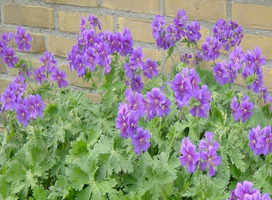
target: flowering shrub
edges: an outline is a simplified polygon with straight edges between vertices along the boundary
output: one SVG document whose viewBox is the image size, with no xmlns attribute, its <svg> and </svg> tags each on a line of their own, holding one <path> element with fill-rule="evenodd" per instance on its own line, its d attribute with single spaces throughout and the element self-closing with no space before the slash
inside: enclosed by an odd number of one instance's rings
<svg viewBox="0 0 272 200">
<path fill-rule="evenodd" d="M 53 54 L 46 52 L 40 59 L 41 66 L 33 70 L 30 61 L 17 57 L 11 42 L 14 38 L 19 51 L 30 50 L 32 38 L 19 25 L 16 34 L 4 33 L 0 42 L 0 55 L 7 66 L 19 69 L 18 75 L 1 95 L 0 109 L 2 113 L 5 132 L 0 135 L 0 199 L 150 199 L 220 199 L 269 200 L 272 189 L 272 170 L 271 165 L 272 155 L 271 106 L 272 98 L 263 85 L 263 74 L 261 66 L 266 62 L 258 47 L 245 53 L 239 45 L 243 37 L 243 28 L 233 21 L 218 20 L 212 30 L 212 35 L 205 38 L 204 44 L 198 44 L 201 37 L 199 22 L 187 23 L 186 11 L 180 9 L 172 24 L 168 25 L 163 16 L 157 15 L 151 25 L 153 36 L 159 49 L 168 50 L 165 62 L 171 59 L 173 63 L 172 74 L 159 73 L 158 67 L 162 62 L 149 59 L 143 60 L 144 56 L 141 47 L 134 48 L 131 32 L 126 28 L 121 32 L 102 32 L 100 20 L 91 14 L 88 20 L 82 18 L 76 44 L 67 55 L 67 61 L 71 71 L 75 71 L 83 80 L 92 82 L 90 90 L 100 95 L 102 102 L 98 104 L 90 103 L 83 92 L 69 90 L 65 72 L 59 68 Z M 186 45 L 193 53 L 180 54 L 179 45 Z M 237 82 L 238 77 L 242 77 L 246 86 L 242 89 L 232 83 Z M 223 50 L 229 55 L 227 60 L 217 61 Z M 179 54 L 181 63 L 174 63 L 173 54 Z M 212 63 L 208 69 L 201 68 L 202 64 L 208 61 Z M 264 107 L 258 106 L 263 99 Z M 253 183 L 256 188 L 252 189 Z"/>
</svg>

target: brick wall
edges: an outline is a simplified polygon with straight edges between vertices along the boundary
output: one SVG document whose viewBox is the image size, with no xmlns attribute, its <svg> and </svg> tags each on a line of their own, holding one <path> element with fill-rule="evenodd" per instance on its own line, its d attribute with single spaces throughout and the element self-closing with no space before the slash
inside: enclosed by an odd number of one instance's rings
<svg viewBox="0 0 272 200">
<path fill-rule="evenodd" d="M 253 49 L 257 44 L 262 50 L 263 54 L 267 60 L 266 68 L 264 66 L 265 76 L 265 85 L 272 91 L 272 76 L 269 69 L 272 68 L 272 1 L 264 0 L 188 0 L 81 0 L 40 0 L 36 1 L 30 0 L 1 0 L 0 4 L 1 8 L 0 12 L 1 16 L 0 21 L 0 34 L 5 31 L 15 31 L 19 24 L 32 34 L 33 38 L 32 48 L 30 53 L 17 53 L 21 56 L 25 56 L 33 61 L 33 67 L 39 67 L 39 58 L 45 50 L 52 52 L 57 56 L 58 63 L 68 74 L 69 83 L 75 87 L 88 88 L 89 84 L 83 83 L 82 79 L 77 77 L 76 73 L 69 71 L 65 57 L 72 46 L 76 41 L 75 33 L 79 30 L 80 19 L 82 15 L 87 16 L 92 13 L 98 16 L 102 22 L 103 30 L 118 31 L 126 27 L 131 30 L 134 40 L 134 46 L 142 46 L 146 57 L 150 57 L 159 60 L 163 60 L 166 52 L 158 51 L 151 33 L 150 24 L 156 14 L 164 15 L 169 23 L 173 19 L 178 9 L 185 9 L 187 13 L 189 20 L 199 20 L 203 29 L 202 32 L 202 42 L 208 34 L 215 21 L 221 18 L 236 21 L 243 26 L 244 32 L 244 39 L 241 45 L 244 51 L 249 49 Z M 0 59 L 0 94 L 10 81 L 15 77 L 17 71 L 6 67 Z M 168 73 L 170 64 L 167 64 L 161 68 Z M 183 46 L 180 51 L 185 52 L 187 49 Z M 92 95 L 94 101 L 98 101 L 97 97 Z"/>
</svg>

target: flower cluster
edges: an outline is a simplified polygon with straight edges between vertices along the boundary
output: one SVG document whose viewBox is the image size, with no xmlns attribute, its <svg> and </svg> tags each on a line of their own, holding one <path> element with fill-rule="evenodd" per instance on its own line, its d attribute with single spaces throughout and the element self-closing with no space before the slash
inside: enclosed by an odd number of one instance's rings
<svg viewBox="0 0 272 200">
<path fill-rule="evenodd" d="M 34 70 L 34 76 L 37 83 L 42 84 L 46 81 L 46 79 L 50 74 L 51 76 L 50 81 L 55 82 L 57 83 L 59 88 L 66 87 L 68 83 L 66 79 L 66 74 L 63 70 L 61 71 L 59 70 L 57 66 L 57 62 L 54 56 L 54 54 L 47 52 L 46 52 L 43 54 L 45 55 L 40 57 L 40 62 L 42 65 L 41 67 Z"/>
<path fill-rule="evenodd" d="M 17 115 L 18 122 L 24 124 L 22 125 L 27 126 L 30 119 L 36 119 L 38 115 L 40 117 L 41 117 L 44 109 L 44 104 L 39 94 L 33 95 L 28 95 L 30 96 L 24 98 L 23 96 L 26 88 L 25 79 L 23 76 L 20 75 L 16 77 L 16 78 L 13 82 L 8 85 L 8 87 L 1 96 L 0 105 L 1 110 L 6 111 L 11 110 L 9 111 L 15 110 Z"/>
<path fill-rule="evenodd" d="M 124 68 L 128 84 L 130 85 L 132 90 L 140 93 L 143 88 L 143 85 L 141 73 L 148 79 L 152 79 L 154 77 L 158 75 L 157 62 L 156 64 L 155 60 L 147 59 L 145 63 L 143 60 L 144 55 L 141 48 L 139 47 L 140 48 L 133 49 L 132 53 L 129 58 L 129 63 L 125 62 L 124 64 Z"/>
<path fill-rule="evenodd" d="M 186 12 L 183 10 L 179 10 L 177 13 L 176 17 L 173 21 L 173 24 L 171 24 L 166 27 L 166 21 L 163 16 L 159 15 L 156 15 L 151 25 L 152 30 L 152 34 L 156 41 L 158 48 L 169 49 L 167 48 L 172 47 L 174 46 L 176 42 L 180 41 L 181 39 L 185 39 L 188 41 L 193 42 L 197 42 L 201 38 L 200 29 L 200 25 L 198 21 L 195 21 L 190 24 L 186 25 L 187 19 Z"/>
<path fill-rule="evenodd" d="M 256 188 L 252 189 L 253 183 L 246 180 L 242 183 L 238 182 L 235 189 L 231 191 L 231 196 L 229 200 L 237 200 L 235 199 L 244 200 L 271 200 L 270 195 L 267 193 L 261 195 L 260 191 Z"/>
<path fill-rule="evenodd" d="M 187 168 L 188 173 L 194 173 L 196 169 L 199 163 L 200 163 L 200 169 L 203 171 L 207 169 L 208 168 L 210 177 L 214 176 L 217 170 L 215 166 L 219 166 L 221 163 L 221 158 L 222 157 L 218 156 L 217 151 L 220 147 L 220 145 L 214 140 L 213 139 L 213 133 L 211 132 L 206 132 L 205 137 L 207 139 L 204 139 L 200 140 L 199 147 L 199 152 L 200 153 L 196 152 L 196 146 L 192 144 L 189 138 L 187 137 L 182 140 L 180 152 L 183 155 L 179 157 L 182 166 Z"/>
<path fill-rule="evenodd" d="M 271 153 L 272 153 L 272 137 L 271 126 L 268 126 L 264 127 L 261 131 L 261 128 L 259 124 L 256 128 L 252 128 L 249 132 L 248 138 L 249 140 L 249 145 L 251 149 L 254 153 L 256 155 L 264 154 L 265 156 L 268 152 Z"/>
<path fill-rule="evenodd" d="M 255 75 L 256 77 L 252 85 L 248 85 L 249 90 L 251 87 L 255 93 L 256 91 L 256 93 L 261 91 L 263 87 L 263 72 L 261 68 L 262 65 L 265 65 L 265 58 L 261 56 L 261 51 L 259 47 L 256 47 L 255 49 L 251 51 L 247 51 L 247 54 L 244 55 L 244 60 L 245 66 L 242 72 L 242 77 L 246 79 L 246 78 L 250 76 Z"/>
<path fill-rule="evenodd" d="M 238 102 L 236 95 L 233 99 L 231 103 L 232 114 L 236 122 L 238 122 L 241 118 L 242 122 L 244 122 L 251 117 L 253 108 L 253 103 L 249 102 L 249 97 L 246 95 L 244 95 L 241 102 Z"/>
<path fill-rule="evenodd" d="M 213 60 L 217 59 L 220 55 L 220 50 L 223 48 L 228 51 L 229 51 L 230 47 L 234 47 L 236 45 L 238 46 L 241 42 L 242 37 L 243 39 L 243 31 L 241 27 L 236 22 L 230 21 L 230 24 L 227 24 L 225 20 L 221 19 L 219 20 L 218 20 L 213 28 L 213 35 L 212 37 L 208 36 L 205 41 L 202 45 L 202 51 L 203 57 L 206 61 Z"/>
<path fill-rule="evenodd" d="M 154 88 L 149 92 L 147 92 L 146 97 L 146 101 L 143 96 L 143 95 L 137 92 L 132 93 L 134 92 L 128 88 L 126 91 L 126 99 L 127 103 L 123 102 L 119 105 L 118 112 L 118 116 L 116 119 L 116 128 L 120 130 L 121 137 L 128 138 L 132 138 L 132 143 L 135 147 L 135 152 L 140 155 L 141 150 L 146 151 L 150 145 L 147 145 L 147 141 L 150 137 L 148 130 L 144 131 L 142 127 L 138 127 L 138 122 L 141 117 L 145 117 L 150 120 L 156 116 L 162 117 L 170 112 L 170 107 L 171 103 L 169 99 L 167 99 L 163 93 L 158 88 Z"/>
<path fill-rule="evenodd" d="M 246 78 L 251 77 L 254 79 L 249 83 L 247 85 L 248 89 L 252 89 L 255 93 L 261 92 L 265 104 L 268 97 L 267 88 L 263 86 L 263 72 L 261 66 L 265 64 L 265 58 L 261 56 L 261 50 L 257 46 L 253 51 L 249 51 L 245 54 L 240 46 L 237 46 L 229 55 L 229 61 L 227 64 L 225 59 L 222 63 L 217 62 L 213 68 L 213 72 L 216 82 L 222 85 L 229 83 L 233 83 L 236 78 L 239 71 L 242 71 L 241 74 L 244 79 L 248 79 Z"/>
<path fill-rule="evenodd" d="M 241 26 L 237 23 L 233 21 L 231 21 L 230 20 L 229 25 L 225 20 L 221 19 L 219 20 L 218 20 L 212 30 L 213 32 L 213 38 L 216 38 L 218 41 L 226 51 L 229 51 L 230 48 L 235 46 L 236 45 L 240 45 L 241 41 L 243 38 L 243 30 Z"/>
<path fill-rule="evenodd" d="M 80 35 L 77 36 L 77 44 L 73 46 L 71 52 L 68 53 L 68 59 L 69 65 L 71 70 L 75 70 L 80 77 L 86 74 L 88 70 L 92 71 L 96 71 L 96 66 L 103 66 L 104 75 L 110 73 L 111 69 L 111 59 L 110 55 L 114 53 L 118 53 L 123 56 L 127 55 L 132 53 L 132 47 L 133 43 L 132 36 L 130 32 L 126 27 L 122 33 L 118 32 L 112 33 L 108 31 L 102 32 L 101 29 L 101 22 L 94 15 L 90 15 L 88 19 L 88 25 L 84 16 L 81 20 L 80 31 Z M 100 31 L 96 34 L 95 30 L 96 26 Z"/>
<path fill-rule="evenodd" d="M 188 68 L 184 68 L 182 72 L 183 73 L 180 73 L 176 74 L 175 78 L 171 83 L 171 88 L 174 92 L 176 102 L 179 108 L 183 108 L 185 106 L 189 106 L 190 102 L 193 102 L 191 107 L 190 112 L 194 117 L 198 116 L 202 118 L 207 117 L 208 112 L 210 108 L 211 95 L 206 85 L 203 85 L 201 88 L 199 87 L 200 79 L 194 68 L 193 68 L 189 70 Z"/>
</svg>

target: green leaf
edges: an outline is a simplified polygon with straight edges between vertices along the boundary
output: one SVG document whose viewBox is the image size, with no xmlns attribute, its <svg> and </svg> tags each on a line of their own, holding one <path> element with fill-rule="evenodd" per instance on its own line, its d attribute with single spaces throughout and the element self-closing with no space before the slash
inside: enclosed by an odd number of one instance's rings
<svg viewBox="0 0 272 200">
<path fill-rule="evenodd" d="M 90 183 L 90 179 L 88 174 L 87 174 L 78 166 L 74 166 L 71 168 L 67 168 L 66 173 L 67 178 L 70 180 L 72 187 L 76 190 L 81 191 L 84 185 Z"/>
<path fill-rule="evenodd" d="M 91 186 L 89 186 L 87 187 L 78 193 L 76 200 L 85 200 L 90 199 L 91 193 L 92 192 L 91 188 L 92 190 Z"/>
<path fill-rule="evenodd" d="M 41 186 L 36 185 L 33 189 L 33 196 L 35 199 L 42 200 L 46 200 L 48 195 L 48 191 L 46 190 Z"/>
<path fill-rule="evenodd" d="M 8 182 L 18 182 L 24 179 L 26 175 L 26 172 L 25 171 L 20 164 L 16 161 L 15 161 L 10 164 L 9 168 L 5 174 L 5 177 Z"/>
</svg>

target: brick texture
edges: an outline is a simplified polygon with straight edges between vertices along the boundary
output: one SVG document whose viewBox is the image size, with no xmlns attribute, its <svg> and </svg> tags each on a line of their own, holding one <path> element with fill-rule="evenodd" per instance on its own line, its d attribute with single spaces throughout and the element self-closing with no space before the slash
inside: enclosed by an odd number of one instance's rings
<svg viewBox="0 0 272 200">
<path fill-rule="evenodd" d="M 155 40 L 152 35 L 151 25 L 151 21 L 147 20 L 142 20 L 134 18 L 127 18 L 121 17 L 118 19 L 119 31 L 121 31 L 125 28 L 123 27 L 129 28 L 131 32 L 134 40 L 139 41 L 153 43 L 155 43 Z"/>
<path fill-rule="evenodd" d="M 54 18 L 53 9 L 45 7 L 35 6 L 22 5 L 14 4 L 4 4 L 3 7 L 3 15 L 4 21 L 5 23 L 14 24 L 24 25 L 28 26 L 41 27 L 50 28 L 54 28 Z"/>
<path fill-rule="evenodd" d="M 89 17 L 90 13 L 77 13 L 61 11 L 60 13 L 59 11 L 59 27 L 61 31 L 73 33 L 79 32 L 81 17 L 84 16 L 88 19 L 88 15 Z M 102 27 L 102 31 L 107 31 L 105 30 L 113 31 L 113 17 L 111 16 L 98 16 L 100 21 L 101 21 Z"/>
<path fill-rule="evenodd" d="M 241 43 L 241 45 L 243 49 L 244 52 L 246 52 L 246 50 L 252 50 L 256 48 L 256 46 L 259 46 L 262 51 L 262 55 L 265 56 L 266 59 L 271 60 L 272 60 L 272 49 L 271 51 L 272 43 L 272 39 L 271 37 L 261 36 L 249 34 L 244 34 L 244 37 Z"/>
<path fill-rule="evenodd" d="M 267 7 L 267 6 L 258 5 L 246 4 L 233 4 L 232 7 L 232 20 L 237 21 L 240 25 L 251 28 L 266 29 L 272 30 L 272 6 Z"/>
<path fill-rule="evenodd" d="M 0 73 L 5 74 L 7 73 L 6 66 L 3 62 L 2 58 L 0 58 Z"/>
<path fill-rule="evenodd" d="M 165 13 L 166 15 L 175 17 L 177 12 L 180 9 L 184 9 L 186 12 L 189 19 L 196 20 L 212 21 L 212 22 L 216 21 L 221 18 L 226 19 L 226 1 L 216 0 L 189 0 L 191 1 L 185 0 L 165 0 Z"/>
<path fill-rule="evenodd" d="M 160 13 L 160 9 L 159 0 L 102 0 L 102 7 L 103 7 L 111 9 L 129 11 L 133 12 L 146 13 L 158 14 Z"/>
<path fill-rule="evenodd" d="M 46 0 L 47 3 L 53 3 L 62 4 L 73 5 L 80 6 L 93 7 L 97 7 L 98 5 L 97 0 Z"/>
<path fill-rule="evenodd" d="M 30 52 L 37 53 L 41 53 L 45 51 L 46 50 L 45 46 L 44 35 L 36 33 L 28 32 L 26 33 L 30 33 L 32 37 L 32 44 L 31 42 L 32 48 L 31 47 Z M 10 30 L 4 29 L 0 29 L 0 35 L 4 32 L 11 32 L 16 33 L 16 30 Z M 17 48 L 17 46 L 14 41 L 11 46 L 15 48 L 16 50 Z"/>
<path fill-rule="evenodd" d="M 0 79 L 0 94 L 4 92 L 8 85 L 9 81 L 5 79 Z"/>
<path fill-rule="evenodd" d="M 61 37 L 53 35 L 49 35 L 48 38 L 48 48 L 49 52 L 53 53 L 57 56 L 63 57 L 67 57 L 67 52 L 70 51 L 71 51 L 72 46 L 76 44 L 77 43 L 76 39 L 73 39 Z"/>
</svg>

